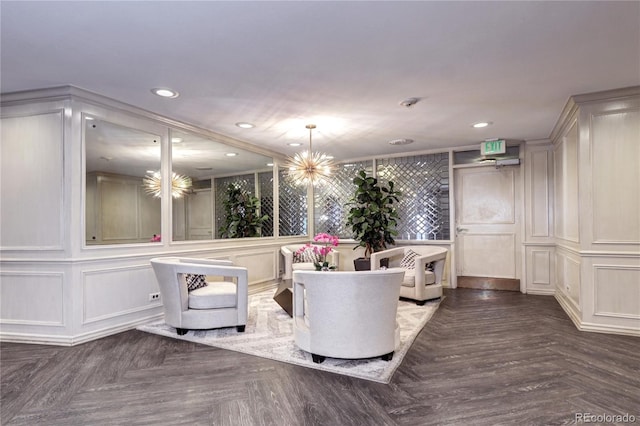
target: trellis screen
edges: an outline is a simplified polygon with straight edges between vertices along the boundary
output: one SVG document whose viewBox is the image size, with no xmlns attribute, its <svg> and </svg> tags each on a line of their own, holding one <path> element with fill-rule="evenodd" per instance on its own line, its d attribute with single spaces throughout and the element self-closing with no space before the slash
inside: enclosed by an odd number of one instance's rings
<svg viewBox="0 0 640 426">
<path fill-rule="evenodd" d="M 260 208 L 260 213 L 263 215 L 268 215 L 269 219 L 262 225 L 262 236 L 274 236 L 274 205 L 273 182 L 273 174 L 272 170 L 267 172 L 262 172 L 258 173 Z"/>
<path fill-rule="evenodd" d="M 377 165 L 377 177 L 382 181 L 392 180 L 402 193 L 398 209 L 400 217 L 397 240 L 448 240 L 450 236 L 449 203 L 449 160 L 448 153 L 439 153 L 378 160 Z"/>
<path fill-rule="evenodd" d="M 330 180 L 314 188 L 314 207 L 315 229 L 316 233 L 327 233 L 348 239 L 352 238 L 352 234 L 345 226 L 350 206 L 347 203 L 352 199 L 356 186 L 352 183 L 353 179 L 360 170 L 366 170 L 369 175 L 372 170 L 372 160 L 337 165 Z"/>
<path fill-rule="evenodd" d="M 279 170 L 279 236 L 307 235 L 307 225 L 307 190 L 306 186 L 296 185 L 290 178 L 286 170 Z"/>
</svg>

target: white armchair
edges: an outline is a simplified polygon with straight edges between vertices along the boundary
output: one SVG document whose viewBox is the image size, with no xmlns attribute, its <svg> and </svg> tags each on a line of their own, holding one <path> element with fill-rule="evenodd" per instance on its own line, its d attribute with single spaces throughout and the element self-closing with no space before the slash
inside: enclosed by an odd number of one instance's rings
<svg viewBox="0 0 640 426">
<path fill-rule="evenodd" d="M 315 270 L 314 264 L 311 262 L 294 262 L 294 256 L 295 252 L 307 244 L 293 244 L 289 245 L 281 246 L 281 253 L 283 260 L 284 271 L 282 278 L 284 280 L 288 280 L 292 279 L 293 271 L 298 270 Z M 327 256 L 327 260 L 330 265 L 334 265 L 339 270 L 339 251 L 333 249 Z M 315 245 L 319 248 L 324 247 L 321 245 Z"/>
<path fill-rule="evenodd" d="M 301 349 L 312 354 L 313 361 L 320 364 L 327 357 L 351 359 L 368 358 L 380 356 L 385 360 L 390 361 L 399 342 L 399 330 L 396 319 L 399 294 L 404 272 L 401 268 L 376 271 L 341 271 L 332 272 L 310 271 L 293 271 L 294 316 L 294 337 L 296 345 Z"/>
<path fill-rule="evenodd" d="M 424 246 L 413 246 L 399 247 L 373 253 L 371 256 L 371 266 L 372 270 L 380 269 L 380 259 L 389 258 L 389 268 L 398 267 L 402 267 L 403 260 L 410 251 L 418 253 L 413 259 L 414 267 L 402 268 L 406 271 L 400 292 L 400 297 L 416 300 L 418 305 L 423 305 L 427 300 L 439 298 L 443 295 L 442 284 L 445 264 L 448 250 L 440 247 L 423 245 Z M 425 268 L 431 263 L 432 267 L 429 271 Z"/>
<path fill-rule="evenodd" d="M 164 308 L 165 322 L 169 325 L 176 328 L 178 335 L 183 335 L 191 329 L 207 329 L 236 326 L 239 332 L 243 332 L 247 321 L 248 307 L 248 273 L 246 268 L 234 266 L 232 261 L 172 257 L 152 258 L 151 263 L 158 282 Z M 207 281 L 205 286 L 189 292 L 187 288 L 186 274 L 223 277 L 223 280 Z"/>
</svg>

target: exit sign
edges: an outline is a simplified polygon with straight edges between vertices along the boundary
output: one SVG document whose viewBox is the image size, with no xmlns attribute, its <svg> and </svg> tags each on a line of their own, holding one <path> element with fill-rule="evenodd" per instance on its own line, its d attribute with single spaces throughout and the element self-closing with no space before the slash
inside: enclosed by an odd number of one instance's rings
<svg viewBox="0 0 640 426">
<path fill-rule="evenodd" d="M 501 139 L 497 139 L 493 140 L 488 140 L 484 141 L 481 145 L 481 155 L 502 154 L 506 152 L 506 145 L 505 140 Z"/>
</svg>

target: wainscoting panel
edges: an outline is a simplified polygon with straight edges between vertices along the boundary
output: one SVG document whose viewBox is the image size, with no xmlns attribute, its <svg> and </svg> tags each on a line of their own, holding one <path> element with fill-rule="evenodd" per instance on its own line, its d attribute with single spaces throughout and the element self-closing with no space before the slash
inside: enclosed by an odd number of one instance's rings
<svg viewBox="0 0 640 426">
<path fill-rule="evenodd" d="M 582 311 L 582 301 L 580 297 L 581 282 L 580 279 L 580 269 L 581 265 L 580 258 L 563 250 L 556 250 L 556 281 L 557 289 L 562 292 L 567 301 L 571 302 L 577 311 Z"/>
<path fill-rule="evenodd" d="M 554 278 L 555 264 L 555 250 L 554 246 L 535 245 L 525 247 L 526 255 L 527 270 L 526 293 L 539 294 L 553 295 L 556 291 Z"/>
<path fill-rule="evenodd" d="M 599 316 L 613 317 L 633 319 L 640 319 L 640 267 L 636 266 L 626 266 L 597 264 L 593 265 L 594 277 L 594 302 L 595 306 L 594 315 Z"/>
<path fill-rule="evenodd" d="M 136 265 L 83 271 L 83 292 L 82 297 L 84 309 L 83 313 L 82 324 L 85 325 L 142 311 L 153 310 L 162 305 L 162 301 L 149 302 L 149 294 L 159 292 L 157 281 L 149 263 Z"/>
<path fill-rule="evenodd" d="M 63 216 L 64 209 L 63 154 L 63 110 L 50 111 L 50 112 L 18 117 L 3 117 L 1 123 L 0 180 L 1 184 L 0 199 L 0 216 L 2 220 L 2 230 L 0 244 L 2 249 L 25 250 L 60 250 L 64 249 Z M 3 113 L 7 113 L 8 109 L 3 109 Z"/>
<path fill-rule="evenodd" d="M 579 241 L 579 213 L 578 190 L 578 135 L 577 122 L 574 121 L 555 150 L 554 155 L 555 219 L 555 224 L 556 236 L 562 239 L 578 243 Z"/>
<path fill-rule="evenodd" d="M 637 163 L 640 159 L 640 109 L 627 109 L 609 113 L 593 115 L 591 119 L 591 136 L 593 187 L 593 242 L 613 244 L 640 244 L 640 168 Z"/>
<path fill-rule="evenodd" d="M 264 251 L 239 253 L 232 256 L 232 259 L 237 266 L 242 266 L 248 268 L 249 282 L 250 285 L 256 284 L 268 281 L 272 281 L 278 278 L 277 267 L 277 257 L 279 254 L 279 248 L 265 248 Z"/>
<path fill-rule="evenodd" d="M 531 227 L 530 230 L 532 237 L 550 237 L 550 226 L 549 213 L 550 209 L 549 182 L 549 152 L 545 150 L 530 153 L 530 165 L 531 169 L 529 172 L 531 176 L 529 191 L 530 195 L 530 212 L 531 222 L 527 225 Z"/>
<path fill-rule="evenodd" d="M 64 326 L 64 272 L 15 272 L 3 271 L 0 275 L 1 300 L 0 304 L 1 324 L 49 326 Z"/>
</svg>

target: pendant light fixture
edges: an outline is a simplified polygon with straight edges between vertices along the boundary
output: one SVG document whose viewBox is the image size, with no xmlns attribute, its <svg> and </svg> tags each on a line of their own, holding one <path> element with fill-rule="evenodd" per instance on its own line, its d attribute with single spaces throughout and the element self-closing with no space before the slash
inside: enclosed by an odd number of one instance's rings
<svg viewBox="0 0 640 426">
<path fill-rule="evenodd" d="M 189 192 L 192 186 L 192 181 L 190 177 L 184 176 L 173 172 L 171 182 L 171 194 L 173 198 L 179 198 Z M 160 172 L 152 172 L 143 178 L 143 185 L 147 193 L 156 197 L 161 197 L 161 176 Z"/>
<path fill-rule="evenodd" d="M 295 183 L 299 185 L 316 185 L 329 177 L 333 168 L 333 164 L 330 158 L 326 154 L 319 152 L 313 152 L 312 147 L 312 131 L 316 128 L 316 124 L 309 124 L 305 126 L 309 131 L 309 150 L 305 152 L 295 154 L 292 158 L 290 157 L 287 162 L 288 174 Z"/>
</svg>

